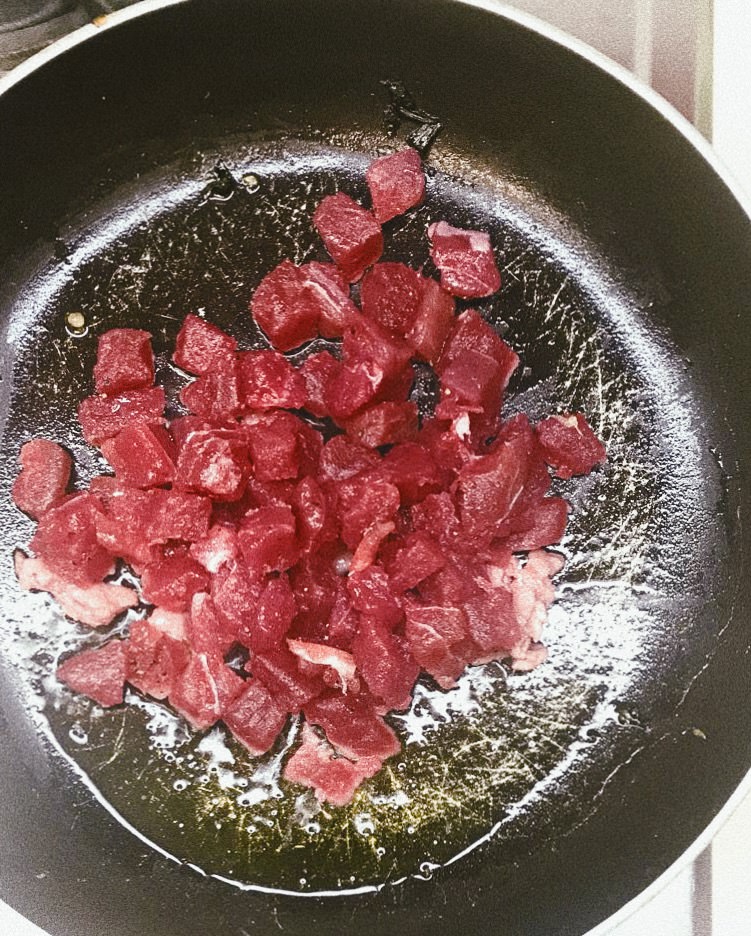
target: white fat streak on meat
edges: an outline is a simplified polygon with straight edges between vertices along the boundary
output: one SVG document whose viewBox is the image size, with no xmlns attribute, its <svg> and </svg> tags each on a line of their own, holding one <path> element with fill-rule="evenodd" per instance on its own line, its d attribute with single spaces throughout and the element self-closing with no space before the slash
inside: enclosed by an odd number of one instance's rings
<svg viewBox="0 0 751 936">
<path fill-rule="evenodd" d="M 395 524 L 391 522 L 376 522 L 367 528 L 351 559 L 350 570 L 354 572 L 363 570 L 373 564 L 382 541 L 395 530 Z"/>
<path fill-rule="evenodd" d="M 469 440 L 470 436 L 470 418 L 468 413 L 465 412 L 452 421 L 452 431 L 463 441 Z"/>
<path fill-rule="evenodd" d="M 564 416 L 559 414 L 557 414 L 552 417 L 568 428 L 574 428 L 581 436 L 581 432 L 577 418 L 575 415 Z"/>
<path fill-rule="evenodd" d="M 350 653 L 330 646 L 288 638 L 287 643 L 291 652 L 300 658 L 312 664 L 327 666 L 335 670 L 339 677 L 342 691 L 346 693 L 348 689 L 352 687 L 355 680 L 355 664 L 354 659 Z"/>
<path fill-rule="evenodd" d="M 156 628 L 168 636 L 176 640 L 187 640 L 187 628 L 188 616 L 184 613 L 168 611 L 160 608 L 155 608 L 148 620 L 152 626 Z"/>
<path fill-rule="evenodd" d="M 95 628 L 105 626 L 124 611 L 137 605 L 139 599 L 135 590 L 126 586 L 107 583 L 95 583 L 84 587 L 66 581 L 49 569 L 41 559 L 28 557 L 18 550 L 14 557 L 15 570 L 20 585 L 23 589 L 31 591 L 38 590 L 47 592 L 54 597 L 66 615 L 82 624 Z"/>
<path fill-rule="evenodd" d="M 233 459 L 218 453 L 211 457 L 208 465 L 202 469 L 199 476 L 201 483 L 207 490 L 220 489 L 227 484 L 233 486 L 241 474 Z"/>
<path fill-rule="evenodd" d="M 222 567 L 234 561 L 237 556 L 236 541 L 233 529 L 220 525 L 215 525 L 203 539 L 192 544 L 189 551 L 191 556 L 212 574 L 216 574 Z"/>
</svg>

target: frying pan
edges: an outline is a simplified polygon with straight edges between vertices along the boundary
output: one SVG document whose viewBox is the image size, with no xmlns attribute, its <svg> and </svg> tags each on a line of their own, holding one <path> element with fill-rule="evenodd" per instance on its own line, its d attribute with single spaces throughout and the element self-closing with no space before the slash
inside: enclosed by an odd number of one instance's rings
<svg viewBox="0 0 751 936">
<path fill-rule="evenodd" d="M 196 0 L 190 3 L 148 3 L 83 31 L 5 83 L 0 99 L 0 296 L 3 448 L 0 547 L 3 660 L 0 684 L 0 896 L 54 935 L 352 933 L 581 934 L 625 905 L 704 841 L 751 765 L 749 524 L 751 231 L 749 218 L 697 136 L 671 110 L 578 46 L 563 44 L 499 5 L 452 0 Z M 385 81 L 401 81 L 416 105 L 443 125 L 429 155 L 426 205 L 388 228 L 389 256 L 417 264 L 426 260 L 425 226 L 435 217 L 491 231 L 505 278 L 501 294 L 479 307 L 520 352 L 524 365 L 511 389 L 507 412 L 583 408 L 609 446 L 608 464 L 587 480 L 560 486 L 573 505 L 565 569 L 547 633 L 551 660 L 528 676 L 510 676 L 498 664 L 471 673 L 452 694 L 421 685 L 412 711 L 394 722 L 405 740 L 404 754 L 346 809 L 320 811 L 298 790 L 282 787 L 218 735 L 193 739 L 166 713 L 132 694 L 123 709 L 105 713 L 62 692 L 50 675 L 60 654 L 93 638 L 60 618 L 44 596 L 19 593 L 9 557 L 32 527 L 6 500 L 19 444 L 40 433 L 65 443 L 76 455 L 78 485 L 102 468 L 75 429 L 75 403 L 88 391 L 97 334 L 110 326 L 142 326 L 154 332 L 161 380 L 173 391 L 179 382 L 167 355 L 183 314 L 199 310 L 253 348 L 263 341 L 246 314 L 254 284 L 280 259 L 323 256 L 309 224 L 315 202 L 337 187 L 364 198 L 363 169 L 374 155 L 401 146 L 414 123 L 384 122 Z M 66 315 L 83 311 L 86 327 L 70 331 Z"/>
</svg>

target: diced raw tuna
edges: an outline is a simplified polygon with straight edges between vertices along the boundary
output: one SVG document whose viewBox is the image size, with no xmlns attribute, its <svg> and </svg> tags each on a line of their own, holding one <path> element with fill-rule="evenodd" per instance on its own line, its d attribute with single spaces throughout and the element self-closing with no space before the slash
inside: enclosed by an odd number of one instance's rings
<svg viewBox="0 0 751 936">
<path fill-rule="evenodd" d="M 546 497 L 535 503 L 527 512 L 513 518 L 513 526 L 507 541 L 508 547 L 514 551 L 529 551 L 556 544 L 561 541 L 565 532 L 569 509 L 568 503 L 562 497 Z"/>
<path fill-rule="evenodd" d="M 324 687 L 322 676 L 313 676 L 302 672 L 299 659 L 285 646 L 252 655 L 254 656 L 245 667 L 266 686 L 280 706 L 290 713 L 297 713 L 312 699 L 320 694 Z"/>
<path fill-rule="evenodd" d="M 326 350 L 309 356 L 302 364 L 299 369 L 299 373 L 305 384 L 306 397 L 303 406 L 308 412 L 318 417 L 325 417 L 330 415 L 325 402 L 326 389 L 341 366 L 340 362 Z"/>
<path fill-rule="evenodd" d="M 297 635 L 303 635 L 308 639 L 316 639 L 325 637 L 325 623 L 332 611 L 338 595 L 344 587 L 342 575 L 337 572 L 338 543 L 332 548 L 319 548 L 303 556 L 290 572 L 290 579 L 298 609 L 294 629 Z"/>
<path fill-rule="evenodd" d="M 453 295 L 463 298 L 479 298 L 491 295 L 501 287 L 501 277 L 494 256 L 489 235 L 484 232 L 456 228 L 444 221 L 429 225 L 428 235 L 432 243 L 431 257 L 440 274 L 442 286 Z"/>
<path fill-rule="evenodd" d="M 357 789 L 364 780 L 378 772 L 383 762 L 379 757 L 367 757 L 354 761 L 337 755 L 336 750 L 324 739 L 319 737 L 306 722 L 303 727 L 301 744 L 287 762 L 285 766 L 283 776 L 287 780 L 313 789 L 319 801 L 328 802 L 336 806 L 344 806 L 351 801 Z"/>
<path fill-rule="evenodd" d="M 364 275 L 360 288 L 360 298 L 363 315 L 376 321 L 385 328 L 402 336 L 412 327 L 417 317 L 423 293 L 423 278 L 419 272 L 401 263 L 391 262 L 379 262 Z"/>
<path fill-rule="evenodd" d="M 251 579 L 243 565 L 238 563 L 224 567 L 213 577 L 211 585 L 211 597 L 225 633 L 233 640 L 237 640 L 242 630 L 251 623 L 255 616 L 255 609 L 261 593 L 261 584 Z"/>
<path fill-rule="evenodd" d="M 136 421 L 145 422 L 151 425 L 164 425 L 165 394 L 163 387 L 152 387 L 145 389 L 127 391 L 116 396 L 96 395 L 85 398 L 78 407 L 78 419 L 81 426 L 84 439 L 90 444 L 99 445 L 105 440 L 116 435 L 127 426 Z"/>
<path fill-rule="evenodd" d="M 588 474 L 594 466 L 604 461 L 606 456 L 605 447 L 596 436 L 581 413 L 550 416 L 536 425 L 536 432 L 545 461 L 554 468 L 556 476 L 567 479 L 575 475 Z"/>
<path fill-rule="evenodd" d="M 190 613 L 186 616 L 186 636 L 192 650 L 197 653 L 203 653 L 210 657 L 222 658 L 236 641 L 236 635 L 231 629 L 226 627 L 218 614 L 212 598 L 206 592 L 200 592 L 193 595 L 190 607 Z"/>
<path fill-rule="evenodd" d="M 204 419 L 220 423 L 230 421 L 240 413 L 242 405 L 238 376 L 234 357 L 217 369 L 198 378 L 180 390 L 180 400 L 190 412 Z"/>
<path fill-rule="evenodd" d="M 177 678 L 187 666 L 190 658 L 190 649 L 185 640 L 185 616 L 168 613 L 156 608 L 150 617 L 132 622 L 126 644 L 127 654 L 127 680 L 134 688 L 156 699 L 164 699 L 172 693 Z"/>
<path fill-rule="evenodd" d="M 55 598 L 65 615 L 87 626 L 95 628 L 105 626 L 126 610 L 138 604 L 138 596 L 135 590 L 129 587 L 107 583 L 89 584 L 82 586 L 67 581 L 50 569 L 42 559 L 27 557 L 18 549 L 14 556 L 15 571 L 20 585 L 23 589 L 34 591 L 38 590 L 47 592 Z"/>
<path fill-rule="evenodd" d="M 433 365 L 437 363 L 454 321 L 455 305 L 453 297 L 432 279 L 424 278 L 420 299 L 413 319 L 405 336 L 407 342 L 419 357 Z"/>
<path fill-rule="evenodd" d="M 250 308 L 256 321 L 266 334 L 274 347 L 280 351 L 289 351 L 316 337 L 318 332 L 319 308 L 316 302 L 311 301 L 306 290 L 307 279 L 304 273 L 290 261 L 286 259 L 262 278 L 251 299 Z"/>
<path fill-rule="evenodd" d="M 22 469 L 12 486 L 12 499 L 19 508 L 33 518 L 38 520 L 42 514 L 64 497 L 72 469 L 72 458 L 62 447 L 53 442 L 40 438 L 23 443 L 18 459 Z"/>
<path fill-rule="evenodd" d="M 214 574 L 224 567 L 235 563 L 239 555 L 239 546 L 236 528 L 230 524 L 222 523 L 215 523 L 205 536 L 193 542 L 190 548 L 190 555 L 210 573 Z"/>
<path fill-rule="evenodd" d="M 465 351 L 473 351 L 485 354 L 495 359 L 501 367 L 501 389 L 505 390 L 509 380 L 519 363 L 519 357 L 500 337 L 489 324 L 485 322 L 476 310 L 468 309 L 455 319 L 437 365 L 437 369 L 440 375 L 455 358 Z"/>
<path fill-rule="evenodd" d="M 454 419 L 464 412 L 487 414 L 497 424 L 500 420 L 503 375 L 501 367 L 494 358 L 481 352 L 467 349 L 458 353 L 443 370 L 441 374 L 441 401 L 436 409 L 436 416 L 440 419 Z"/>
<path fill-rule="evenodd" d="M 429 673 L 443 689 L 452 688 L 463 671 L 467 662 L 462 655 L 462 650 L 469 635 L 466 614 L 459 608 L 419 605 L 414 602 L 408 602 L 405 609 L 406 618 L 405 635 L 413 657 L 422 669 Z"/>
<path fill-rule="evenodd" d="M 397 527 L 394 522 L 377 521 L 366 529 L 360 542 L 353 553 L 350 565 L 350 572 L 362 571 L 375 563 L 381 544 Z"/>
<path fill-rule="evenodd" d="M 340 338 L 350 321 L 359 316 L 359 311 L 349 295 L 349 285 L 334 264 L 313 261 L 301 266 L 300 271 L 308 300 L 317 311 L 317 330 L 324 338 Z"/>
<path fill-rule="evenodd" d="M 331 670 L 336 674 L 338 686 L 343 693 L 351 689 L 356 690 L 359 684 L 355 676 L 355 661 L 351 654 L 335 647 L 324 644 L 292 639 L 288 639 L 287 644 L 291 652 L 302 660 L 314 665 L 324 667 Z"/>
<path fill-rule="evenodd" d="M 135 422 L 125 427 L 113 438 L 103 441 L 101 445 L 102 452 L 112 466 L 119 481 L 128 486 L 139 488 L 158 487 L 169 483 L 173 480 L 175 468 L 170 452 L 172 441 L 164 427 Z"/>
<path fill-rule="evenodd" d="M 159 495 L 167 492 L 146 491 L 130 487 L 111 477 L 100 477 L 92 481 L 89 492 L 96 496 L 101 507 L 94 515 L 97 542 L 114 557 L 118 557 L 133 565 L 142 566 L 157 559 L 159 550 L 151 544 L 149 533 L 149 521 L 157 507 Z M 112 483 L 105 487 L 105 482 Z"/>
<path fill-rule="evenodd" d="M 296 535 L 296 521 L 291 508 L 284 506 L 268 506 L 249 511 L 243 519 L 238 534 L 240 548 L 248 568 L 254 574 L 260 576 L 274 571 L 281 572 L 293 566 L 299 557 L 300 550 Z"/>
<path fill-rule="evenodd" d="M 172 539 L 190 542 L 196 542 L 207 534 L 211 515 L 212 505 L 209 497 L 181 491 L 170 490 L 154 492 L 156 496 L 154 502 L 153 510 L 148 523 L 148 541 L 154 543 L 164 543 Z"/>
<path fill-rule="evenodd" d="M 429 494 L 419 503 L 414 504 L 410 510 L 410 517 L 414 531 L 424 531 L 450 551 L 454 551 L 459 533 L 459 522 L 454 501 L 449 492 L 443 491 L 439 493 Z"/>
<path fill-rule="evenodd" d="M 425 178 L 420 155 L 416 149 L 411 147 L 392 154 L 377 158 L 370 165 L 366 171 L 366 179 L 371 196 L 374 214 L 379 223 L 383 224 L 422 202 L 425 189 Z"/>
<path fill-rule="evenodd" d="M 174 482 L 176 489 L 208 495 L 218 501 L 235 501 L 241 497 L 245 489 L 250 471 L 250 464 L 247 441 L 237 432 L 218 431 L 193 432 L 185 441 L 178 455 Z"/>
<path fill-rule="evenodd" d="M 246 683 L 226 665 L 204 653 L 193 653 L 187 666 L 176 678 L 174 686 L 169 698 L 170 704 L 198 730 L 204 730 L 212 726 L 222 715 L 222 710 L 228 708 L 244 689 Z"/>
<path fill-rule="evenodd" d="M 413 381 L 413 374 L 410 365 L 411 350 L 404 340 L 390 333 L 376 322 L 361 316 L 346 330 L 342 344 L 344 370 L 349 376 L 345 381 L 339 372 L 332 381 L 326 403 L 332 416 L 336 419 L 349 416 L 368 403 L 386 399 L 397 401 L 405 400 Z M 351 402 L 337 396 L 342 393 L 354 395 Z"/>
<path fill-rule="evenodd" d="M 411 401 L 403 402 L 386 401 L 368 407 L 344 422 L 344 427 L 350 436 L 367 447 L 374 448 L 385 445 L 405 442 L 415 437 L 418 430 L 417 405 Z"/>
<path fill-rule="evenodd" d="M 297 520 L 297 535 L 303 551 L 307 552 L 337 538 L 338 528 L 332 504 L 320 484 L 311 476 L 307 476 L 297 484 L 293 501 L 293 507 Z"/>
<path fill-rule="evenodd" d="M 360 571 L 352 572 L 347 579 L 347 585 L 354 607 L 363 614 L 375 619 L 391 629 L 403 619 L 403 609 L 398 596 L 388 576 L 382 569 L 372 566 Z"/>
<path fill-rule="evenodd" d="M 143 600 L 172 612 L 182 612 L 189 609 L 194 594 L 206 590 L 209 583 L 209 577 L 205 569 L 189 556 L 178 555 L 165 557 L 145 567 L 141 576 Z"/>
<path fill-rule="evenodd" d="M 239 634 L 239 640 L 253 652 L 265 652 L 281 644 L 291 625 L 297 611 L 295 599 L 286 574 L 267 580 L 252 614 L 247 617 L 243 628 Z"/>
<path fill-rule="evenodd" d="M 123 328 L 109 330 L 101 335 L 98 342 L 97 357 L 93 370 L 96 392 L 111 395 L 130 390 L 151 386 L 154 380 L 154 357 L 151 345 L 151 334 L 145 330 Z"/>
<path fill-rule="evenodd" d="M 449 479 L 448 475 L 439 468 L 429 451 L 418 442 L 406 442 L 393 446 L 383 459 L 382 466 L 385 478 L 398 488 L 402 505 L 413 505 L 424 499 L 428 494 L 440 492 Z"/>
<path fill-rule="evenodd" d="M 173 440 L 176 454 L 179 454 L 186 440 L 192 433 L 197 432 L 211 430 L 213 427 L 213 423 L 203 417 L 196 414 L 189 413 L 171 420 L 168 426 L 168 430 Z"/>
<path fill-rule="evenodd" d="M 276 412 L 244 423 L 245 434 L 247 439 L 255 478 L 261 482 L 297 479 L 300 470 L 299 421 L 290 413 Z"/>
<path fill-rule="evenodd" d="M 359 475 L 340 483 L 338 487 L 342 528 L 341 538 L 350 549 L 356 548 L 366 530 L 373 524 L 380 521 L 388 521 L 393 518 L 400 506 L 400 501 L 398 488 L 381 477 L 364 471 Z"/>
<path fill-rule="evenodd" d="M 352 652 L 357 668 L 373 696 L 382 701 L 385 708 L 400 711 L 408 708 L 411 702 L 411 694 L 420 671 L 405 639 L 395 634 L 379 619 L 363 613 L 358 630 L 352 644 Z"/>
<path fill-rule="evenodd" d="M 209 374 L 216 370 L 225 370 L 237 347 L 237 341 L 215 325 L 189 312 L 185 318 L 176 339 L 175 350 L 172 358 L 178 366 L 189 373 L 201 376 Z"/>
<path fill-rule="evenodd" d="M 469 635 L 478 648 L 478 653 L 472 661 L 479 663 L 508 656 L 524 637 L 524 632 L 515 610 L 510 580 L 496 576 L 493 581 L 479 573 L 473 575 L 474 589 L 463 607 L 467 616 Z"/>
<path fill-rule="evenodd" d="M 305 384 L 300 374 L 283 355 L 276 351 L 263 350 L 242 352 L 237 356 L 241 398 L 245 407 L 254 410 L 268 410 L 278 408 L 300 408 L 304 405 L 306 397 Z"/>
<path fill-rule="evenodd" d="M 273 745 L 287 718 L 287 713 L 276 701 L 274 697 L 257 678 L 246 681 L 244 689 L 222 714 L 223 721 L 236 739 L 241 742 L 253 756 L 258 756 L 269 750 Z"/>
<path fill-rule="evenodd" d="M 124 641 L 112 640 L 97 648 L 83 650 L 66 659 L 57 669 L 57 678 L 75 692 L 85 695 L 106 708 L 123 703 L 127 664 Z"/>
<path fill-rule="evenodd" d="M 401 746 L 394 732 L 376 711 L 374 701 L 363 694 L 356 696 L 337 692 L 324 695 L 309 702 L 304 709 L 306 720 L 323 728 L 329 741 L 348 758 L 355 759 L 373 757 L 384 760 L 400 751 Z"/>
<path fill-rule="evenodd" d="M 348 281 L 353 282 L 359 280 L 366 269 L 378 260 L 383 250 L 383 238 L 380 225 L 371 213 L 355 202 L 350 196 L 341 192 L 324 198 L 314 212 L 313 223 L 321 237 L 328 252 Z"/>
<path fill-rule="evenodd" d="M 446 558 L 438 543 L 423 530 L 406 535 L 403 542 L 396 551 L 393 560 L 388 566 L 389 578 L 395 590 L 406 591 L 413 588 L 426 578 L 445 566 Z"/>
<path fill-rule="evenodd" d="M 70 497 L 58 505 L 49 509 L 41 518 L 30 544 L 32 550 L 50 570 L 68 582 L 80 585 L 85 585 L 100 581 L 113 570 L 112 558 L 106 550 L 101 547 L 97 539 L 94 519 L 98 508 L 98 500 L 92 495 L 85 492 Z"/>
<path fill-rule="evenodd" d="M 325 481 L 342 481 L 353 477 L 366 469 L 376 466 L 380 460 L 377 453 L 350 439 L 345 435 L 337 435 L 324 444 L 321 452 L 319 469 L 321 479 Z"/>
</svg>

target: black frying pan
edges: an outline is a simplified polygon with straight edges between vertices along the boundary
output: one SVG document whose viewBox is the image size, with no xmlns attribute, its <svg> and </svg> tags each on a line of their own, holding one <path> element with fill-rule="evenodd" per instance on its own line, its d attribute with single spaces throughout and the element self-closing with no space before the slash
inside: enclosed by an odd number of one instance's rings
<svg viewBox="0 0 751 936">
<path fill-rule="evenodd" d="M 751 228 L 746 214 L 684 125 L 598 65 L 521 24 L 492 5 L 429 0 L 198 0 L 149 5 L 48 60 L 0 94 L 0 272 L 2 340 L 2 671 L 0 683 L 0 895 L 53 934 L 408 933 L 581 934 L 635 897 L 693 844 L 742 781 L 751 761 L 749 650 L 749 526 Z M 136 325 L 155 332 L 163 380 L 175 383 L 166 355 L 184 313 L 201 308 L 250 347 L 262 341 L 246 314 L 248 296 L 264 272 L 281 258 L 322 255 L 308 220 L 318 198 L 338 187 L 364 197 L 363 168 L 375 153 L 401 144 L 414 125 L 407 120 L 390 139 L 383 120 L 384 82 L 395 78 L 444 126 L 431 151 L 427 204 L 389 230 L 390 256 L 418 264 L 426 258 L 425 225 L 433 217 L 490 230 L 505 273 L 501 296 L 480 305 L 524 358 L 508 406 L 538 415 L 556 408 L 584 408 L 609 445 L 609 464 L 590 479 L 561 486 L 574 505 L 559 598 L 547 634 L 552 660 L 530 675 L 508 677 L 497 665 L 474 675 L 451 697 L 422 688 L 420 705 L 398 728 L 409 741 L 402 759 L 369 785 L 351 808 L 319 813 L 296 790 L 276 790 L 237 749 L 212 751 L 138 700 L 105 715 L 56 689 L 50 675 L 57 655 L 91 637 L 60 620 L 44 597 L 20 594 L 11 571 L 11 552 L 32 527 L 6 500 L 19 444 L 45 433 L 74 450 L 81 484 L 101 467 L 79 438 L 73 411 L 88 386 L 97 335 L 110 326 Z M 65 315 L 83 310 L 89 331 L 71 335 Z"/>
</svg>

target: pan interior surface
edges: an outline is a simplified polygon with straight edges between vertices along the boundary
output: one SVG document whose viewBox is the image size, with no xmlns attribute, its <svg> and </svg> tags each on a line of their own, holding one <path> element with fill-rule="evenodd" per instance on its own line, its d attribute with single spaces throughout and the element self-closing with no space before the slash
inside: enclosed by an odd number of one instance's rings
<svg viewBox="0 0 751 936">
<path fill-rule="evenodd" d="M 11 754 L 0 765 L 0 894 L 55 936 L 217 933 L 406 932 L 576 936 L 608 916 L 663 872 L 714 817 L 751 764 L 749 653 L 748 491 L 751 331 L 744 322 L 751 286 L 750 222 L 715 173 L 665 118 L 592 64 L 502 16 L 451 0 L 253 0 L 195 0 L 127 22 L 60 56 L 0 97 L 0 186 L 0 423 L 2 430 L 0 556 L 0 739 Z M 505 403 L 505 414 L 582 410 L 608 446 L 608 462 L 587 478 L 556 484 L 572 506 L 556 600 L 545 635 L 551 659 L 531 674 L 513 675 L 498 663 L 469 671 L 450 693 L 420 682 L 411 711 L 391 718 L 404 750 L 344 808 L 328 808 L 278 778 L 284 747 L 295 743 L 295 725 L 267 758 L 253 760 L 218 729 L 197 737 L 163 707 L 131 693 L 124 707 L 104 712 L 63 690 L 51 675 L 61 654 L 105 640 L 64 620 L 45 596 L 20 593 L 12 569 L 12 551 L 27 544 L 34 528 L 7 500 L 21 443 L 42 434 L 74 453 L 78 488 L 107 467 L 81 440 L 75 407 L 90 392 L 97 337 L 110 327 L 141 327 L 153 332 L 159 378 L 174 403 L 184 380 L 169 357 L 184 314 L 195 311 L 237 337 L 243 349 L 266 346 L 248 314 L 248 300 L 260 278 L 280 260 L 327 259 L 310 223 L 319 198 L 338 189 L 364 200 L 364 169 L 373 157 L 403 145 L 406 128 L 387 134 L 381 81 L 398 77 L 444 127 L 428 158 L 426 203 L 386 227 L 387 258 L 420 266 L 428 257 L 427 224 L 438 219 L 490 232 L 504 280 L 499 295 L 475 304 L 522 357 Z M 431 408 L 431 381 L 421 372 L 414 392 L 424 412 Z M 70 329 L 70 312 L 83 314 L 83 328 Z M 140 608 L 114 628 L 123 634 Z"/>
</svg>

